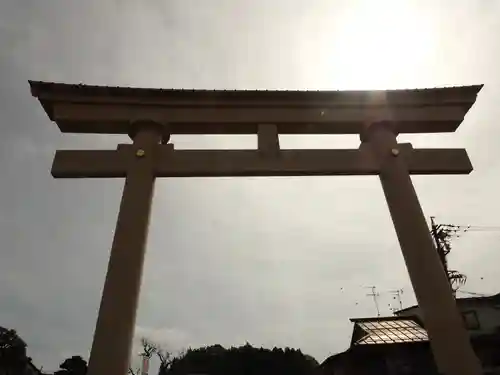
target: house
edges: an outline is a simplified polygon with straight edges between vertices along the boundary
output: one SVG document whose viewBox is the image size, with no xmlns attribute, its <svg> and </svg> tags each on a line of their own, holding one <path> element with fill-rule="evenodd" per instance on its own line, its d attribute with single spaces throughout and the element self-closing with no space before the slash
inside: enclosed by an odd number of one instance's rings
<svg viewBox="0 0 500 375">
<path fill-rule="evenodd" d="M 458 309 L 462 315 L 466 326 L 472 338 L 484 335 L 496 334 L 500 334 L 500 293 L 492 296 L 460 298 L 456 299 Z M 421 312 L 418 306 L 413 306 L 394 312 L 398 316 L 416 316 L 422 319 Z"/>
<path fill-rule="evenodd" d="M 389 375 L 402 374 L 415 374 L 438 375 L 431 353 L 427 333 L 417 317 L 403 317 L 394 316 L 373 318 L 351 319 L 354 324 L 350 346 L 347 351 L 330 357 L 320 365 L 322 375 L 342 375 L 385 374 Z"/>
<path fill-rule="evenodd" d="M 463 318 L 464 323 L 470 335 L 474 350 L 481 361 L 486 372 L 490 374 L 500 374 L 500 292 L 498 294 L 491 296 L 460 298 L 456 300 L 458 308 Z M 422 319 L 421 312 L 417 305 L 394 312 L 398 316 L 416 316 Z"/>
<path fill-rule="evenodd" d="M 350 346 L 346 351 L 328 358 L 320 365 L 321 375 L 349 375 L 378 374 L 382 375 L 421 374 L 431 375 L 438 374 L 433 358 L 427 333 L 424 327 L 421 311 L 417 305 L 394 312 L 396 316 L 371 318 L 351 319 L 354 324 Z M 464 319 L 464 323 L 470 333 L 473 347 L 484 368 L 484 374 L 500 375 L 500 294 L 487 297 L 457 298 L 457 305 Z"/>
</svg>

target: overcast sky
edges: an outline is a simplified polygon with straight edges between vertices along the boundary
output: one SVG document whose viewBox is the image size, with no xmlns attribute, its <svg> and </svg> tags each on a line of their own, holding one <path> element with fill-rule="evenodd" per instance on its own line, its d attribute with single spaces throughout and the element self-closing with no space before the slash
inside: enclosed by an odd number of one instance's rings
<svg viewBox="0 0 500 375">
<path fill-rule="evenodd" d="M 49 171 L 56 148 L 113 148 L 126 137 L 61 135 L 29 92 L 28 79 L 75 83 L 170 88 L 248 89 L 356 89 L 411 88 L 476 84 L 486 84 L 457 134 L 403 137 L 421 147 L 466 147 L 476 170 L 469 176 L 413 178 L 425 212 L 445 223 L 499 226 L 500 112 L 500 1 L 445 1 L 219 0 L 137 1 L 121 0 L 0 0 L 0 175 L 0 325 L 17 329 L 27 343 L 36 364 L 52 370 L 67 356 L 78 354 L 88 357 L 123 181 L 119 180 L 53 180 Z M 376 285 L 383 314 L 390 314 L 389 305 L 397 306 L 389 291 L 402 288 L 405 307 L 415 301 L 378 179 L 374 177 L 315 178 L 163 179 L 157 185 L 137 326 L 137 336 L 146 335 L 174 349 L 211 344 L 297 347 L 321 360 L 348 347 L 351 331 L 350 317 L 374 316 L 377 312 L 366 287 Z M 488 293 L 499 292 L 498 275 L 500 232 L 467 233 L 455 242 L 450 264 L 470 277 L 465 290 Z M 176 148 L 255 148 L 256 137 L 173 137 Z M 358 137 L 310 137 L 282 137 L 283 148 L 358 147 Z"/>
</svg>

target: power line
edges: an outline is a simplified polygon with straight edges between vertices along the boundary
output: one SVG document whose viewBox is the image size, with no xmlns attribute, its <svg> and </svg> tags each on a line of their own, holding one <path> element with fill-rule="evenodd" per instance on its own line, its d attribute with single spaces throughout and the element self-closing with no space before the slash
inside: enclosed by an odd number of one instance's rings
<svg viewBox="0 0 500 375">
<path fill-rule="evenodd" d="M 461 233 L 472 232 L 482 231 L 487 232 L 500 232 L 500 226 L 494 226 L 466 225 L 444 224 L 438 224 L 442 227 L 453 232 L 457 237 L 460 236 Z"/>
<path fill-rule="evenodd" d="M 500 227 L 492 226 L 469 226 L 467 230 L 464 231 L 469 232 L 480 231 L 491 232 L 500 232 Z"/>
<path fill-rule="evenodd" d="M 448 265 L 447 258 L 452 249 L 451 244 L 452 240 L 459 238 L 465 233 L 470 232 L 500 232 L 500 226 L 474 225 L 464 225 L 436 223 L 435 217 L 431 217 L 431 228 L 430 232 L 432 236 L 442 264 L 447 275 L 451 286 L 454 292 L 455 292 L 466 283 L 468 277 L 458 271 L 449 269 Z"/>
</svg>

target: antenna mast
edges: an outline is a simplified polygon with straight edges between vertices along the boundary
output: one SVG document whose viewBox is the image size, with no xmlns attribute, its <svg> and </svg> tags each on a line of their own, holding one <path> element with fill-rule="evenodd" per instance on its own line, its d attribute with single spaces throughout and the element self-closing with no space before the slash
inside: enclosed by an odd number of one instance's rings
<svg viewBox="0 0 500 375">
<path fill-rule="evenodd" d="M 393 290 L 389 292 L 394 296 L 393 299 L 397 299 L 398 304 L 399 306 L 399 310 L 402 310 L 403 308 L 402 299 L 401 297 L 403 293 L 403 289 L 399 289 L 397 290 Z"/>
<path fill-rule="evenodd" d="M 376 292 L 376 286 L 370 286 L 366 288 L 368 288 L 371 289 L 371 293 L 367 294 L 367 296 L 373 297 L 373 301 L 374 301 L 377 312 L 377 317 L 380 317 L 380 311 L 379 307 L 378 302 L 379 293 Z"/>
</svg>

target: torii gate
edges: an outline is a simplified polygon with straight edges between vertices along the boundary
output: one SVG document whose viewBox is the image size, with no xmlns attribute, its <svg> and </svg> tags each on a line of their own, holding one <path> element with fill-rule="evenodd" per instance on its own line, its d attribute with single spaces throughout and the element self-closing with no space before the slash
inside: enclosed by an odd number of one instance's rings
<svg viewBox="0 0 500 375">
<path fill-rule="evenodd" d="M 143 89 L 60 84 L 30 81 L 32 94 L 39 99 L 48 116 L 66 133 L 130 134 L 134 144 L 119 145 L 117 150 L 69 150 L 56 152 L 51 174 L 56 178 L 96 178 L 125 177 L 125 184 L 89 361 L 89 375 L 125 375 L 129 364 L 155 177 L 280 176 L 344 175 L 379 175 L 401 248 L 440 373 L 448 375 L 480 375 L 481 367 L 473 351 L 450 287 L 429 233 L 425 219 L 409 174 L 470 174 L 472 167 L 465 149 L 413 149 L 411 144 L 398 144 L 396 138 L 399 133 L 455 132 L 474 102 L 482 86 L 457 87 L 415 90 L 363 91 L 231 91 Z M 176 150 L 168 142 L 171 134 L 258 134 L 258 150 Z M 361 134 L 360 149 L 340 150 L 280 150 L 278 134 Z"/>
</svg>

